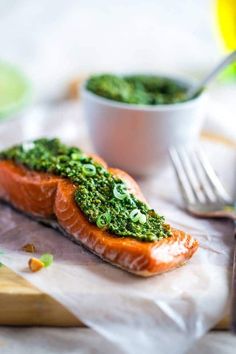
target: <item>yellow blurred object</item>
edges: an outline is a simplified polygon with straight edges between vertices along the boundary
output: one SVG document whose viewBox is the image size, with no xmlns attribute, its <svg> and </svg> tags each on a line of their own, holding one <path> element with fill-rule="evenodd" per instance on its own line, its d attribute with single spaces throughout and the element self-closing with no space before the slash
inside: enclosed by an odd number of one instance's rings
<svg viewBox="0 0 236 354">
<path fill-rule="evenodd" d="M 217 0 L 217 14 L 219 27 L 226 49 L 231 51 L 236 49 L 236 0 Z"/>
<path fill-rule="evenodd" d="M 236 0 L 216 0 L 216 8 L 217 22 L 221 38 L 222 38 L 224 47 L 227 52 L 236 50 Z M 222 79 L 231 80 L 235 80 L 236 76 L 236 63 L 232 63 L 229 67 L 224 70 L 221 76 Z"/>
</svg>

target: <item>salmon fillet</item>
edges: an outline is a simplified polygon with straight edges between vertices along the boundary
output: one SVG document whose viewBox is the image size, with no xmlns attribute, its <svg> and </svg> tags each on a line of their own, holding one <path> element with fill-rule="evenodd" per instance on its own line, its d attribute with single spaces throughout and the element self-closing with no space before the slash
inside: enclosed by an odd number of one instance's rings
<svg viewBox="0 0 236 354">
<path fill-rule="evenodd" d="M 48 220 L 56 220 L 61 229 L 74 240 L 80 243 L 104 260 L 129 272 L 142 276 L 150 276 L 172 270 L 184 264 L 196 251 L 198 247 L 198 242 L 189 235 L 182 231 L 171 228 L 172 236 L 153 242 L 143 242 L 130 237 L 118 237 L 98 228 L 97 226 L 89 222 L 76 203 L 74 199 L 74 194 L 77 187 L 70 180 L 57 176 L 42 172 L 35 172 L 28 169 L 11 161 L 3 160 L 0 163 L 0 199 L 8 202 L 19 210 L 33 216 Z M 139 200 L 146 201 L 136 182 L 126 173 L 118 169 L 108 169 L 112 174 L 125 182 L 129 191 L 133 193 Z M 106 163 L 100 158 L 93 154 L 92 158 L 107 168 Z"/>
</svg>

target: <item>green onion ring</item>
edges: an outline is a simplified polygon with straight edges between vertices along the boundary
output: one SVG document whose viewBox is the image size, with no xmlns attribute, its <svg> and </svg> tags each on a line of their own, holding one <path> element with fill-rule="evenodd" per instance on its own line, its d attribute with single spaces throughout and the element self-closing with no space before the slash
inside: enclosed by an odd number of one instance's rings
<svg viewBox="0 0 236 354">
<path fill-rule="evenodd" d="M 142 213 L 140 213 L 139 220 L 139 221 L 141 224 L 145 224 L 147 219 L 146 220 L 146 215 Z"/>
<path fill-rule="evenodd" d="M 141 213 L 139 209 L 135 209 L 130 212 L 130 219 L 134 222 L 140 222 L 141 224 L 145 224 L 147 220 L 146 215 L 142 213 Z"/>
<path fill-rule="evenodd" d="M 116 184 L 113 190 L 113 193 L 115 197 L 116 198 L 120 200 L 122 200 L 126 198 L 128 194 L 127 190 L 126 189 L 125 185 L 121 184 Z"/>
<path fill-rule="evenodd" d="M 131 211 L 129 216 L 130 216 L 131 221 L 136 222 L 138 222 L 140 217 L 141 211 L 140 213 L 139 209 L 135 209 Z"/>
<path fill-rule="evenodd" d="M 96 175 L 96 167 L 94 165 L 90 164 L 84 164 L 82 168 L 82 173 L 87 176 L 92 176 Z"/>
<path fill-rule="evenodd" d="M 111 216 L 109 212 L 110 211 L 106 212 L 100 215 L 97 219 L 96 223 L 97 227 L 101 228 L 101 229 L 106 227 L 107 226 L 108 226 L 111 221 Z"/>
</svg>

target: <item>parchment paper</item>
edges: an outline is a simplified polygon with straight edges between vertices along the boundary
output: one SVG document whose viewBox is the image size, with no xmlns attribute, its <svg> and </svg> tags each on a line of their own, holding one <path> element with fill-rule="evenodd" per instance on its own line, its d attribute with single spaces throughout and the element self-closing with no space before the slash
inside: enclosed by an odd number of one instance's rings
<svg viewBox="0 0 236 354">
<path fill-rule="evenodd" d="M 5 253 L 1 257 L 1 261 L 42 290 L 48 293 L 63 304 L 86 324 L 116 346 L 118 353 L 183 353 L 201 336 L 219 321 L 227 310 L 229 295 L 229 286 L 233 240 L 233 224 L 227 220 L 216 221 L 193 218 L 184 212 L 173 172 L 170 166 L 160 174 L 151 179 L 139 181 L 150 204 L 158 211 L 166 216 L 168 222 L 190 233 L 200 241 L 200 249 L 190 262 L 184 266 L 169 273 L 147 279 L 136 277 L 105 263 L 81 247 L 71 242 L 55 230 L 45 227 L 4 205 L 0 204 L 0 250 Z M 56 109 L 40 108 L 30 112 L 20 119 L 4 123 L 0 125 L 1 148 L 16 142 L 45 135 L 59 136 L 66 142 L 75 143 L 87 151 L 91 150 L 79 105 L 63 105 Z M 233 184 L 235 160 L 235 153 L 229 148 L 207 142 L 203 146 L 224 182 L 228 187 L 229 192 L 233 193 Z M 29 255 L 21 251 L 21 247 L 28 242 L 34 243 L 39 254 L 49 252 L 54 254 L 55 260 L 51 267 L 33 274 L 26 269 Z M 103 348 L 97 348 L 97 352 L 104 353 Z M 87 347 L 92 344 L 88 340 Z"/>
</svg>

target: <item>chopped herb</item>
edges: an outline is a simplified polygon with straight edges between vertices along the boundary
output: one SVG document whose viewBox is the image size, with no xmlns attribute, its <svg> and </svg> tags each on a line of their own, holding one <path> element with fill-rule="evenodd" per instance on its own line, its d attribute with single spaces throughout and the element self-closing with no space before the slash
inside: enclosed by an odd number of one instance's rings
<svg viewBox="0 0 236 354">
<path fill-rule="evenodd" d="M 53 255 L 48 253 L 46 253 L 42 255 L 39 260 L 44 264 L 44 267 L 49 267 L 53 262 Z"/>
<path fill-rule="evenodd" d="M 0 153 L 0 159 L 12 160 L 19 164 L 23 165 L 30 169 L 37 171 L 43 171 L 61 176 L 70 179 L 74 184 L 78 186 L 75 192 L 75 201 L 90 222 L 97 225 L 99 228 L 103 228 L 114 235 L 125 237 L 127 236 L 136 238 L 142 241 L 155 241 L 170 236 L 171 232 L 165 223 L 164 217 L 160 216 L 145 203 L 140 200 L 127 190 L 126 184 L 120 179 L 114 176 L 106 169 L 76 147 L 70 147 L 63 144 L 57 139 L 40 139 L 28 144 L 18 145 L 11 148 Z"/>
</svg>

